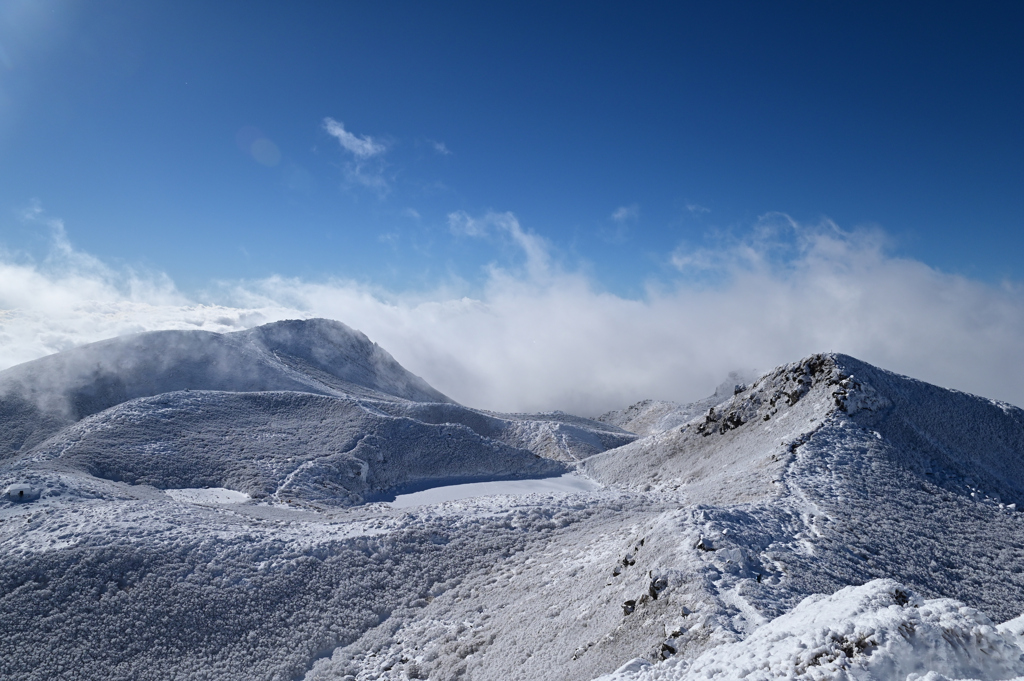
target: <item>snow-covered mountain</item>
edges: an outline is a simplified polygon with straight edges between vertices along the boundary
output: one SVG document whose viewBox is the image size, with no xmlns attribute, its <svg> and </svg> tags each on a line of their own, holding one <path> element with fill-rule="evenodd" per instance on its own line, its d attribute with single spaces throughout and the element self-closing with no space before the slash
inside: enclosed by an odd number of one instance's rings
<svg viewBox="0 0 1024 681">
<path fill-rule="evenodd" d="M 360 334 L 332 321 L 275 324 L 239 334 L 145 334 L 77 349 L 0 373 L 4 385 L 0 509 L 0 670 L 13 678 L 194 679 L 830 679 L 1003 679 L 1024 675 L 1024 515 L 1024 411 L 1006 404 L 931 386 L 840 355 L 816 355 L 745 382 L 732 377 L 712 398 L 693 405 L 642 403 L 593 421 L 563 414 L 507 415 L 472 410 L 438 394 Z M 502 494 L 401 509 L 385 501 L 404 491 L 460 481 L 538 478 L 574 470 L 604 486 L 596 490 Z"/>
<path fill-rule="evenodd" d="M 0 371 L 0 433 L 6 452 L 23 451 L 68 424 L 131 399 L 184 390 L 210 390 L 243 392 L 291 390 L 325 395 L 428 402 L 452 402 L 448 398 L 399 365 L 388 353 L 358 332 L 338 322 L 320 319 L 307 321 L 284 321 L 226 335 L 201 331 L 158 331 L 122 337 L 83 346 Z"/>
<path fill-rule="evenodd" d="M 238 333 L 154 332 L 89 345 L 0 372 L 10 471 L 50 494 L 77 494 L 101 480 L 166 488 L 224 487 L 253 497 L 347 506 L 386 496 L 404 488 L 469 480 L 541 477 L 566 472 L 566 463 L 632 441 L 636 436 L 617 428 L 567 415 L 504 416 L 476 411 L 457 404 L 409 372 L 365 336 L 335 321 L 285 321 Z"/>
<path fill-rule="evenodd" d="M 81 419 L 133 399 L 183 391 L 260 392 L 289 391 L 386 403 L 378 407 L 394 416 L 405 415 L 429 423 L 461 423 L 488 436 L 515 446 L 528 442 L 552 458 L 575 460 L 636 438 L 631 433 L 566 414 L 504 416 L 463 408 L 397 363 L 390 354 L 358 332 L 336 321 L 316 319 L 304 321 L 283 321 L 240 332 L 221 334 L 199 331 L 165 331 L 144 333 L 95 343 L 0 371 L 0 459 L 28 450 L 55 433 Z"/>
<path fill-rule="evenodd" d="M 746 383 L 756 378 L 756 376 L 746 376 L 741 372 L 731 372 L 727 380 L 718 386 L 711 396 L 692 403 L 684 404 L 667 401 L 644 399 L 624 409 L 610 411 L 598 416 L 595 420 L 619 427 L 642 436 L 654 435 L 682 425 L 711 408 L 727 400 L 734 394 L 744 388 Z"/>
</svg>

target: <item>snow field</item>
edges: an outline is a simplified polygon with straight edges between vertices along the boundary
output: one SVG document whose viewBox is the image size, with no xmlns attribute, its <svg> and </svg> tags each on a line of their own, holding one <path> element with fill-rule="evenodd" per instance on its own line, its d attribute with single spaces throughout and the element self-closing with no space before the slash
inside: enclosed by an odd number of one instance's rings
<svg viewBox="0 0 1024 681">
<path fill-rule="evenodd" d="M 328 516 L 261 509 L 263 516 L 191 505 L 193 513 L 182 513 L 178 502 L 82 502 L 94 508 L 38 507 L 22 526 L 6 521 L 2 544 L 6 567 L 0 579 L 0 603 L 6 612 L 19 615 L 5 620 L 0 647 L 0 663 L 6 674 L 25 679 L 61 678 L 78 674 L 90 678 L 124 679 L 299 678 L 320 655 L 357 639 L 366 631 L 458 583 L 461 577 L 522 549 L 533 531 L 548 531 L 544 516 L 516 510 L 499 518 L 419 518 L 412 524 L 391 513 Z M 66 537 L 63 547 L 24 541 L 26 535 Z M 350 536 L 353 522 L 370 530 L 366 535 Z"/>
</svg>

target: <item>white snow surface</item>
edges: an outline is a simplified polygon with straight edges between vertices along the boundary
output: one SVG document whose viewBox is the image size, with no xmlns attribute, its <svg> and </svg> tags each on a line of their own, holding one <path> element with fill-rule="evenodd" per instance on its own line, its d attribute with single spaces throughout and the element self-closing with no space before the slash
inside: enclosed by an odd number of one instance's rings
<svg viewBox="0 0 1024 681">
<path fill-rule="evenodd" d="M 165 489 L 164 493 L 176 501 L 200 504 L 232 504 L 243 503 L 252 499 L 249 495 L 243 492 L 217 487 L 219 488 L 195 488 Z"/>
<path fill-rule="evenodd" d="M 1024 412 L 1012 406 L 914 381 L 839 355 L 813 355 L 725 392 L 699 408 L 679 404 L 691 417 L 638 439 L 617 426 L 563 414 L 505 415 L 398 393 L 408 388 L 431 394 L 385 363 L 362 362 L 368 373 L 341 366 L 349 358 L 384 357 L 331 325 L 287 325 L 292 350 L 304 347 L 308 362 L 255 333 L 267 365 L 298 372 L 297 384 L 254 383 L 244 372 L 248 360 L 202 384 L 204 363 L 184 360 L 190 386 L 179 385 L 173 360 L 147 385 L 152 362 L 120 361 L 110 348 L 127 347 L 130 359 L 173 343 L 157 334 L 105 345 L 103 371 L 54 382 L 68 358 L 41 365 L 39 382 L 28 364 L 0 374 L 0 384 L 21 386 L 0 400 L 0 487 L 40 490 L 30 502 L 0 501 L 0 674 L 21 679 L 589 680 L 594 679 L 1008 679 L 1024 676 L 1024 516 Z M 503 492 L 398 508 L 386 501 L 412 489 L 425 493 L 464 483 L 496 483 Z M 573 472 L 596 483 L 510 494 L 519 481 Z M 82 412 L 68 411 L 68 395 L 97 397 Z M 163 391 L 138 395 L 124 384 Z"/>
</svg>

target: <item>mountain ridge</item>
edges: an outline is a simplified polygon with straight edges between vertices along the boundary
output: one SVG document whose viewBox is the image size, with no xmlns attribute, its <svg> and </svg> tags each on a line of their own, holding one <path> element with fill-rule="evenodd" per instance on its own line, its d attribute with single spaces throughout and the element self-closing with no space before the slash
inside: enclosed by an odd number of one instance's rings
<svg viewBox="0 0 1024 681">
<path fill-rule="evenodd" d="M 240 392 L 191 389 L 133 398 L 61 427 L 41 442 L 0 461 L 0 484 L 24 483 L 43 492 L 27 501 L 0 499 L 0 607 L 11 614 L 0 642 L 0 667 L 27 679 L 100 679 L 303 678 L 309 681 L 432 678 L 489 681 L 522 678 L 554 680 L 687 681 L 692 678 L 821 679 L 842 678 L 953 679 L 958 674 L 993 681 L 1023 670 L 1024 515 L 1016 511 L 1024 486 L 1024 411 L 1007 404 L 928 385 L 840 354 L 812 354 L 694 405 L 621 410 L 619 424 L 650 428 L 643 438 L 614 425 L 562 414 L 514 415 L 480 411 L 450 402 L 413 401 L 377 392 L 326 394 L 329 380 L 362 380 L 370 363 L 318 379 L 318 366 L 337 356 L 290 345 L 287 326 L 280 341 L 255 332 L 248 341 L 294 350 L 271 361 L 325 389 Z M 382 501 L 405 486 L 547 475 L 576 469 L 604 485 L 600 490 L 478 497 L 397 510 Z"/>
</svg>

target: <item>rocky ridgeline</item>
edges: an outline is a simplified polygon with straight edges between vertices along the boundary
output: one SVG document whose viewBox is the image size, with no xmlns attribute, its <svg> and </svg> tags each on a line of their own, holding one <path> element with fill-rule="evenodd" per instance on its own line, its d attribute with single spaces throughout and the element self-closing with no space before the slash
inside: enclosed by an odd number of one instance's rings
<svg viewBox="0 0 1024 681">
<path fill-rule="evenodd" d="M 892 403 L 869 385 L 862 382 L 844 368 L 842 355 L 816 354 L 798 362 L 780 367 L 764 375 L 750 386 L 737 386 L 734 396 L 723 403 L 709 408 L 694 428 L 703 436 L 726 433 L 750 421 L 768 421 L 780 411 L 793 406 L 813 390 L 820 390 L 829 395 L 836 409 L 850 415 L 865 410 L 876 412 L 890 407 Z"/>
</svg>

